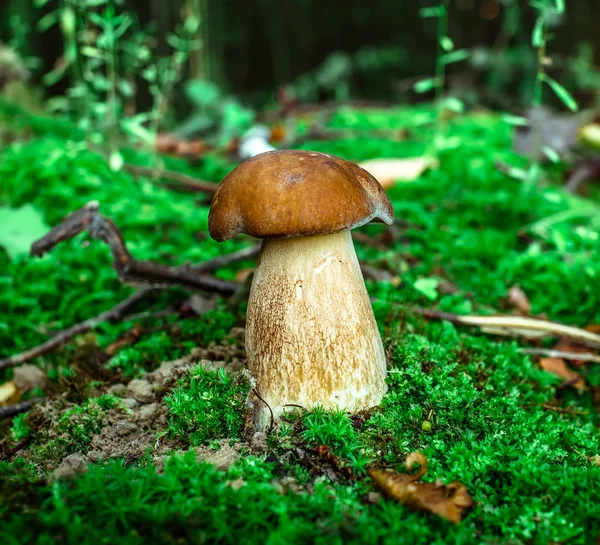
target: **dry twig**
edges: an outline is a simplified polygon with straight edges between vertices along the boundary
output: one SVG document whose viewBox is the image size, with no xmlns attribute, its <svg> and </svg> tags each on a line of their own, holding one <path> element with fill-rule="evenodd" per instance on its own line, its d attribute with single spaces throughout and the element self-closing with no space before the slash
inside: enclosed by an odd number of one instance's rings
<svg viewBox="0 0 600 545">
<path fill-rule="evenodd" d="M 166 170 L 162 168 L 149 167 L 127 163 L 123 165 L 122 169 L 134 175 L 167 180 L 174 182 L 178 185 L 188 190 L 209 193 L 215 193 L 218 186 L 217 184 L 200 180 L 188 175 L 179 172 Z"/>
<path fill-rule="evenodd" d="M 0 420 L 14 416 L 24 412 L 28 410 L 33 406 L 42 402 L 47 398 L 44 397 L 36 397 L 5 407 L 0 407 Z"/>
<path fill-rule="evenodd" d="M 149 261 L 139 261 L 132 257 L 127 248 L 123 237 L 117 226 L 109 219 L 99 214 L 99 206 L 97 202 L 92 202 L 69 215 L 62 223 L 55 227 L 46 235 L 32 245 L 31 254 L 35 256 L 40 256 L 48 252 L 61 242 L 72 238 L 83 231 L 87 230 L 93 238 L 102 240 L 109 245 L 113 256 L 113 265 L 121 281 L 125 283 L 155 285 L 153 286 L 176 285 L 217 293 L 223 295 L 232 295 L 238 284 L 199 274 L 189 266 L 172 267 Z"/>
<path fill-rule="evenodd" d="M 528 338 L 559 337 L 572 340 L 579 344 L 594 348 L 600 348 L 600 335 L 575 327 L 535 318 L 516 316 L 487 316 L 461 315 L 418 307 L 412 307 L 412 312 L 431 319 L 444 320 L 459 324 L 478 327 L 484 332 L 496 335 L 504 335 Z"/>
<path fill-rule="evenodd" d="M 155 290 L 155 288 L 142 288 L 124 300 L 114 307 L 96 316 L 57 333 L 47 341 L 33 348 L 0 361 L 0 370 L 6 368 L 16 366 L 22 364 L 48 352 L 57 347 L 62 345 L 72 339 L 76 336 L 91 330 L 101 323 L 108 321 L 115 321 L 120 319 L 124 316 L 126 312 L 141 300 Z"/>
<path fill-rule="evenodd" d="M 53 229 L 44 237 L 33 244 L 31 250 L 32 255 L 43 255 L 61 242 L 72 238 L 87 229 L 91 236 L 102 240 L 108 244 L 113 255 L 114 266 L 121 281 L 133 283 L 145 283 L 150 285 L 140 289 L 114 307 L 96 316 L 57 333 L 47 341 L 35 347 L 0 361 L 0 369 L 16 366 L 25 363 L 62 345 L 79 335 L 93 329 L 100 323 L 125 319 L 132 319 L 140 315 L 127 316 L 127 312 L 150 293 L 167 285 L 179 285 L 189 288 L 194 288 L 230 296 L 239 286 L 234 283 L 203 275 L 232 263 L 257 255 L 259 246 L 252 246 L 227 255 L 221 256 L 193 266 L 171 267 L 148 261 L 137 261 L 128 252 L 122 234 L 113 222 L 99 214 L 97 203 L 91 203 L 73 213 L 64 221 Z"/>
<path fill-rule="evenodd" d="M 567 352 L 553 349 L 535 348 L 523 348 L 519 351 L 531 355 L 536 355 L 553 358 L 561 358 L 567 360 L 591 361 L 592 362 L 600 363 L 600 355 L 589 353 Z"/>
</svg>

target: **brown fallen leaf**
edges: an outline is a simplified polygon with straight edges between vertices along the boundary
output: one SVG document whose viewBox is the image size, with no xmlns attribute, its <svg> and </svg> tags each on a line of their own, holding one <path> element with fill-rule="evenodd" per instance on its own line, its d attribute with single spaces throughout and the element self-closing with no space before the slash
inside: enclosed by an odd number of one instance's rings
<svg viewBox="0 0 600 545">
<path fill-rule="evenodd" d="M 240 284 L 246 281 L 249 277 L 249 276 L 255 272 L 255 268 L 243 268 L 238 271 L 235 276 L 234 281 L 240 283 Z"/>
<path fill-rule="evenodd" d="M 497 335 L 513 336 L 534 339 L 549 337 L 565 338 L 585 346 L 596 349 L 600 349 L 600 335 L 583 329 L 543 319 L 510 315 L 462 315 L 419 307 L 411 307 L 411 311 L 431 319 L 447 320 L 453 323 L 479 327 L 482 332 Z"/>
<path fill-rule="evenodd" d="M 531 304 L 526 294 L 518 284 L 516 284 L 511 287 L 508 290 L 505 297 L 506 303 L 513 308 L 518 311 L 518 313 L 524 316 L 529 316 L 531 312 Z"/>
<path fill-rule="evenodd" d="M 10 381 L 0 385 L 0 406 L 4 406 L 12 404 L 17 402 L 20 398 L 20 392 L 19 390 L 13 381 Z"/>
<path fill-rule="evenodd" d="M 423 156 L 422 157 L 406 158 L 386 158 L 364 161 L 358 164 L 376 178 L 384 189 L 389 189 L 395 186 L 399 182 L 409 182 L 416 179 L 429 168 L 438 168 L 439 162 L 435 157 Z"/>
<path fill-rule="evenodd" d="M 547 357 L 549 358 L 541 358 L 539 362 L 540 367 L 546 371 L 551 373 L 563 379 L 571 386 L 581 391 L 586 390 L 587 386 L 582 377 L 575 371 L 568 367 L 565 360 L 561 358 Z"/>
<path fill-rule="evenodd" d="M 580 131 L 579 136 L 581 141 L 585 144 L 596 149 L 600 149 L 600 123 L 590 123 L 583 126 Z"/>
<path fill-rule="evenodd" d="M 393 470 L 381 469 L 370 469 L 367 473 L 377 484 L 387 496 L 398 501 L 404 505 L 413 509 L 430 512 L 438 515 L 457 524 L 461 521 L 465 511 L 473 505 L 473 500 L 466 487 L 457 481 L 445 486 L 439 479 L 434 483 L 424 483 L 418 482 L 427 472 L 427 459 L 422 453 L 414 452 L 406 458 L 406 465 L 409 471 L 417 463 L 421 466 L 415 475 L 397 473 Z"/>
</svg>

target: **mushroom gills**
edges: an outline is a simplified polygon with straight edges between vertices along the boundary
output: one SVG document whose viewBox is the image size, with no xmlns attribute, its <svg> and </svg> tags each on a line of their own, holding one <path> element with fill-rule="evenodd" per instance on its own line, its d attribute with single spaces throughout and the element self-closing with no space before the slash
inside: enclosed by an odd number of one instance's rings
<svg viewBox="0 0 600 545">
<path fill-rule="evenodd" d="M 327 409 L 359 410 L 379 404 L 386 390 L 386 363 L 384 350 L 349 230 L 332 234 L 304 237 L 264 239 L 248 302 L 246 341 L 249 371 L 256 378 L 258 392 L 271 409 L 276 420 L 286 409 L 286 405 L 298 405 L 307 409 L 319 405 Z M 258 419 L 263 421 L 271 416 L 266 406 Z"/>
</svg>

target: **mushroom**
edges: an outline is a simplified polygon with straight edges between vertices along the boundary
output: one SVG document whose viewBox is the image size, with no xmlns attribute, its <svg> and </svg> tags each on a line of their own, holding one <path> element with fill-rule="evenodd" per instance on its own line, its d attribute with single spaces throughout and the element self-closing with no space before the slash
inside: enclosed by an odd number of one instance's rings
<svg viewBox="0 0 600 545">
<path fill-rule="evenodd" d="M 393 211 L 389 199 L 375 178 L 355 164 L 328 154 L 296 150 L 282 150 L 263 153 L 243 162 L 223 179 L 214 197 L 208 220 L 209 233 L 216 241 L 225 241 L 241 232 L 263 240 L 248 302 L 246 334 L 247 367 L 256 380 L 258 392 L 277 420 L 289 405 L 354 411 L 378 405 L 386 391 L 386 363 L 384 349 L 352 241 L 350 230 L 373 221 L 393 224 Z M 270 413 L 264 406 L 257 419 L 258 427 L 265 427 L 269 421 Z"/>
</svg>

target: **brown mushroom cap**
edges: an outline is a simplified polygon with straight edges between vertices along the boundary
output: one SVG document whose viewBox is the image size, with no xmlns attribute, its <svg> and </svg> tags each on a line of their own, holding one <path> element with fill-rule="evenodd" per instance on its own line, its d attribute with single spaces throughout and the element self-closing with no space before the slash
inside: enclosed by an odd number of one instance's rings
<svg viewBox="0 0 600 545">
<path fill-rule="evenodd" d="M 373 221 L 392 224 L 394 218 L 391 204 L 383 189 L 374 177 L 356 164 L 334 156 L 317 152 L 298 150 L 279 150 L 260 154 L 243 162 L 223 179 L 214 197 L 209 215 L 208 226 L 211 237 L 218 241 L 224 241 L 242 232 L 258 238 L 277 236 L 304 236 L 328 234 L 360 226 Z"/>
</svg>

